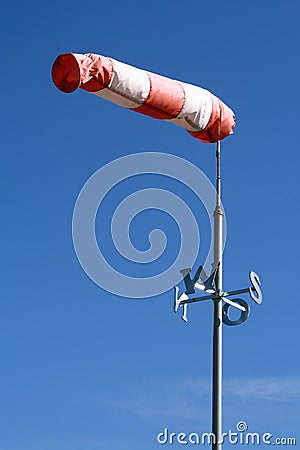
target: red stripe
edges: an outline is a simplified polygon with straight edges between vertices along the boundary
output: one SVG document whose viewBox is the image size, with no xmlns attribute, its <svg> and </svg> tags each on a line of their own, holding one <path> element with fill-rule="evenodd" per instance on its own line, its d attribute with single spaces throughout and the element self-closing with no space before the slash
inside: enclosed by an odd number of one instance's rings
<svg viewBox="0 0 300 450">
<path fill-rule="evenodd" d="M 177 117 L 184 105 L 185 99 L 185 93 L 182 85 L 178 82 L 153 73 L 147 73 L 150 80 L 150 91 L 147 99 L 144 104 L 134 109 L 134 111 L 159 119 L 171 119 Z"/>
<path fill-rule="evenodd" d="M 108 58 L 103 56 L 92 54 L 86 54 L 84 59 L 80 61 L 81 71 L 81 83 L 80 88 L 81 88 L 90 92 L 96 92 L 107 87 L 113 75 L 113 65 L 112 61 Z"/>
<path fill-rule="evenodd" d="M 68 53 L 58 56 L 53 65 L 52 72 L 52 77 L 55 84 L 58 88 L 64 92 L 73 92 L 79 87 L 90 92 L 96 92 L 108 86 L 113 74 L 113 65 L 110 59 L 102 56 L 91 54 L 87 54 L 85 55 Z"/>
<path fill-rule="evenodd" d="M 204 142 L 209 143 L 213 143 L 223 139 L 228 136 L 232 134 L 236 123 L 235 116 L 232 110 L 219 99 L 212 94 L 211 93 L 212 103 L 212 111 L 211 116 L 207 125 L 204 130 L 195 132 L 188 131 L 190 135 Z"/>
</svg>

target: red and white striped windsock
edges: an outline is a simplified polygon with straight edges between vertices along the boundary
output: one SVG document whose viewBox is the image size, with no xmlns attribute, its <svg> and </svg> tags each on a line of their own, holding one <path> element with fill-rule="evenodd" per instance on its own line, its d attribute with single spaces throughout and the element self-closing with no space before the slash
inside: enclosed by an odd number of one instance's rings
<svg viewBox="0 0 300 450">
<path fill-rule="evenodd" d="M 52 76 L 55 85 L 64 92 L 72 92 L 79 88 L 86 90 L 100 97 L 122 106 L 146 115 L 171 122 L 184 128 L 194 137 L 208 143 L 216 142 L 232 134 L 235 123 L 235 116 L 232 110 L 218 98 L 208 91 L 202 88 L 139 69 L 107 57 L 94 54 L 84 54 L 66 53 L 58 56 L 53 65 Z"/>
</svg>

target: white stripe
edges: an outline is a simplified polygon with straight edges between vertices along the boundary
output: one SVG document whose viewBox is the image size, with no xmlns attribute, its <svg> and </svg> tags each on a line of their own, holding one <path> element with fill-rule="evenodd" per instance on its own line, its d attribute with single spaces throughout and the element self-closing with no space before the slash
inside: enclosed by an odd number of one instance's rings
<svg viewBox="0 0 300 450">
<path fill-rule="evenodd" d="M 182 82 L 180 82 L 185 92 L 185 98 L 186 98 L 184 106 L 178 116 L 174 119 L 169 120 L 169 121 L 190 131 L 194 131 L 203 130 L 206 126 L 210 118 L 212 111 L 212 102 L 210 94 L 208 91 L 202 88 L 195 86 Z"/>
<path fill-rule="evenodd" d="M 106 88 L 96 92 L 91 92 L 97 96 L 119 105 L 126 108 L 136 108 L 141 105 L 140 104 L 131 100 L 130 100 L 124 96 L 118 93 L 116 93 L 108 88 Z"/>
<path fill-rule="evenodd" d="M 118 61 L 111 59 L 113 66 L 113 75 L 108 87 L 93 93 L 99 97 L 100 97 L 124 107 L 132 109 L 132 108 L 136 108 L 144 103 L 148 96 L 150 91 L 150 81 L 146 71 L 134 67 Z"/>
</svg>

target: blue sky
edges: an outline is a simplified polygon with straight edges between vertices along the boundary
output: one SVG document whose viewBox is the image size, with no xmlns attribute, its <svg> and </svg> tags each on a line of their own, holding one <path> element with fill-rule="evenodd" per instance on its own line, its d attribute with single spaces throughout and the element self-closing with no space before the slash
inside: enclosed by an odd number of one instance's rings
<svg viewBox="0 0 300 450">
<path fill-rule="evenodd" d="M 164 152 L 183 157 L 197 166 L 214 182 L 215 174 L 214 147 L 191 138 L 183 129 L 130 112 L 83 92 L 66 95 L 55 89 L 50 76 L 52 63 L 58 54 L 68 52 L 103 54 L 157 73 L 205 87 L 226 101 L 236 111 L 237 125 L 234 136 L 225 140 L 222 146 L 223 201 L 226 213 L 228 230 L 224 259 L 224 288 L 231 289 L 247 286 L 249 269 L 257 271 L 262 279 L 264 302 L 260 307 L 252 303 L 249 321 L 238 327 L 224 329 L 224 430 L 233 429 L 239 420 L 246 420 L 250 431 L 269 432 L 276 436 L 293 436 L 299 439 L 300 387 L 297 300 L 294 285 L 298 282 L 299 226 L 298 134 L 299 124 L 299 6 L 297 1 L 253 1 L 203 2 L 153 1 L 147 5 L 137 1 L 102 3 L 91 0 L 89 4 L 55 0 L 51 2 L 6 3 L 2 10 L 1 41 L 3 46 L 1 195 L 2 262 L 0 346 L 0 450 L 116 450 L 159 449 L 155 436 L 166 427 L 174 432 L 210 432 L 211 326 L 212 309 L 210 304 L 197 304 L 190 308 L 188 326 L 172 313 L 172 291 L 151 299 L 137 300 L 120 298 L 101 289 L 88 278 L 78 263 L 72 241 L 72 215 L 77 196 L 87 179 L 98 169 L 116 158 L 139 152 Z M 147 247 L 147 231 L 162 224 L 172 253 L 177 242 L 172 241 L 174 225 L 164 214 L 150 211 L 138 219 L 132 231 L 133 242 L 141 249 Z M 136 189 L 149 186 L 179 189 L 170 181 L 147 178 L 133 180 L 113 192 L 108 208 Z M 203 247 L 211 236 L 200 206 L 192 194 L 184 193 L 192 210 L 197 211 Z M 111 242 L 103 236 L 104 251 L 109 255 Z M 101 220 L 108 220 L 105 213 L 97 218 L 100 234 Z M 112 264 L 120 262 L 112 252 Z"/>
</svg>

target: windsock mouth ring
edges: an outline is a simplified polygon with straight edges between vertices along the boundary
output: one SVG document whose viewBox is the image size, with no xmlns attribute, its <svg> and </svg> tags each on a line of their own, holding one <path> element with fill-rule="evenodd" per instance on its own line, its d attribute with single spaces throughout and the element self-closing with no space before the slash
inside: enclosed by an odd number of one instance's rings
<svg viewBox="0 0 300 450">
<path fill-rule="evenodd" d="M 80 68 L 78 62 L 75 57 L 72 53 L 67 53 L 58 56 L 55 61 L 52 67 L 52 78 L 55 85 L 58 89 L 66 93 L 70 93 L 75 91 L 80 85 L 81 76 L 80 72 Z"/>
</svg>

